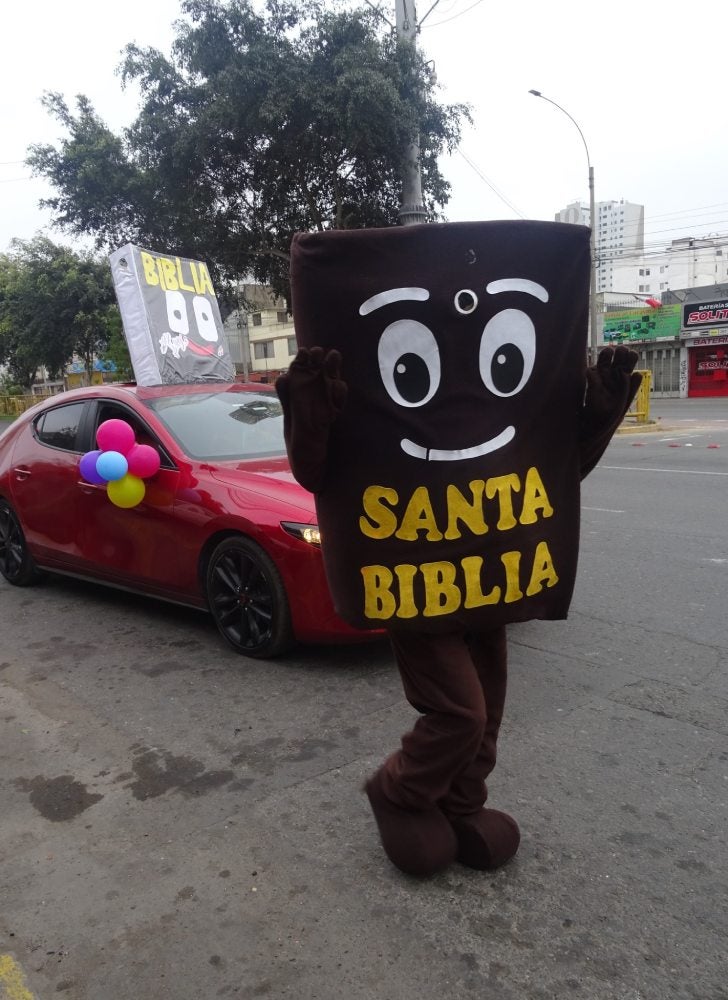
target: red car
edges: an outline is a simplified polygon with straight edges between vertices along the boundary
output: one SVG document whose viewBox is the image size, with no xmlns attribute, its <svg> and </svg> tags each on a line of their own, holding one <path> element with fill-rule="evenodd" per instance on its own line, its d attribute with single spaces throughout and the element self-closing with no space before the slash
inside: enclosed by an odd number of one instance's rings
<svg viewBox="0 0 728 1000">
<path fill-rule="evenodd" d="M 324 574 L 313 497 L 294 481 L 285 453 L 280 402 L 272 388 L 254 384 L 211 383 L 144 388 L 131 384 L 100 386 L 66 392 L 29 409 L 0 436 L 0 573 L 13 586 L 34 584 L 43 570 L 68 574 L 211 612 L 222 636 L 239 652 L 259 659 L 279 655 L 296 642 L 343 642 L 368 638 L 345 624 L 335 613 Z M 158 471 L 145 480 L 145 494 L 138 506 L 116 506 L 105 483 L 88 482 L 81 474 L 80 461 L 86 453 L 100 449 L 95 436 L 100 425 L 113 418 L 130 424 L 137 444 L 151 445 L 161 457 Z"/>
</svg>

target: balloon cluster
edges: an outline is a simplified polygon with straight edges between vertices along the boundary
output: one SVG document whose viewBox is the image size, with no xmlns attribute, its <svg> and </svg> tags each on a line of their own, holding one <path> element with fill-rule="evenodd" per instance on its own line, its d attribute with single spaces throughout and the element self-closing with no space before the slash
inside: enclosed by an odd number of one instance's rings
<svg viewBox="0 0 728 1000">
<path fill-rule="evenodd" d="M 80 473 L 87 482 L 98 485 L 106 484 L 108 498 L 119 508 L 132 508 L 143 500 L 146 490 L 143 480 L 155 474 L 160 466 L 160 456 L 153 447 L 136 443 L 134 429 L 122 419 L 108 419 L 98 426 L 96 438 L 99 448 L 83 455 L 80 461 Z"/>
</svg>

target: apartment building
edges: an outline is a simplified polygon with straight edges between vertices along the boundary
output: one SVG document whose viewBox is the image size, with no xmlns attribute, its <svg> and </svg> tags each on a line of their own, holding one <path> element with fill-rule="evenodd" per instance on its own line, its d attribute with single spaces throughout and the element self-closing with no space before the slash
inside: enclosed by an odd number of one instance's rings
<svg viewBox="0 0 728 1000">
<path fill-rule="evenodd" d="M 621 199 L 598 202 L 595 206 L 595 254 L 597 262 L 596 277 L 597 292 L 607 292 L 618 288 L 615 270 L 624 258 L 631 260 L 644 253 L 644 206 Z M 555 221 L 591 226 L 589 205 L 577 200 L 555 214 Z"/>
<path fill-rule="evenodd" d="M 694 288 L 728 282 L 728 247 L 725 238 L 704 238 L 686 237 L 674 240 L 665 249 L 636 258 L 615 263 L 613 289 L 617 291 L 642 293 L 659 298 L 669 290 Z"/>
</svg>

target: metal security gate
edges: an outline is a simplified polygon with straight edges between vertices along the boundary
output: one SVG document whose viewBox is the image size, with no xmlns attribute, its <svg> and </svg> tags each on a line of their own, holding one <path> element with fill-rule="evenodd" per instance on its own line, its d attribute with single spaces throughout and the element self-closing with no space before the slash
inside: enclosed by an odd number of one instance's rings
<svg viewBox="0 0 728 1000">
<path fill-rule="evenodd" d="M 680 393 L 680 346 L 654 347 L 650 345 L 639 348 L 639 359 L 637 367 L 641 369 L 647 369 L 651 371 L 652 397 L 678 397 Z"/>
</svg>

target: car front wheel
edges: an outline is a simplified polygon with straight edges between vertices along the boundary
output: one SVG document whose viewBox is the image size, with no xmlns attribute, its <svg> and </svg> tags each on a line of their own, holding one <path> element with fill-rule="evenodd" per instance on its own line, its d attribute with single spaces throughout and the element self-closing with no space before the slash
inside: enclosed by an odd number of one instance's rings
<svg viewBox="0 0 728 1000">
<path fill-rule="evenodd" d="M 27 544 L 20 524 L 16 514 L 6 501 L 0 501 L 0 574 L 11 584 L 17 586 L 26 586 L 34 584 L 40 579 L 41 575 L 28 551 Z"/>
<path fill-rule="evenodd" d="M 242 537 L 228 537 L 219 543 L 212 553 L 206 570 L 206 595 L 210 610 L 221 634 L 237 652 L 257 658 L 269 658 L 281 654 L 291 647 L 294 641 L 289 606 L 284 586 L 276 566 L 267 554 L 254 542 Z"/>
</svg>

